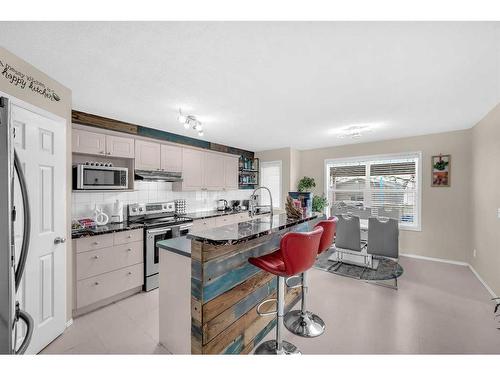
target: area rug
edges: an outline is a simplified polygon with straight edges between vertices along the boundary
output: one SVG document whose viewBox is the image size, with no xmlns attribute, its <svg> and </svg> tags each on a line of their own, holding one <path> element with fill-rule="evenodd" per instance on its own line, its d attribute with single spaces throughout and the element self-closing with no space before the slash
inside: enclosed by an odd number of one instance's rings
<svg viewBox="0 0 500 375">
<path fill-rule="evenodd" d="M 318 269 L 339 275 L 367 281 L 379 281 L 395 279 L 400 277 L 404 271 L 401 265 L 393 260 L 381 257 L 374 257 L 379 261 L 377 269 L 371 269 L 366 267 L 329 260 L 329 257 L 335 252 L 335 248 L 331 248 L 319 256 L 314 266 L 314 268 Z"/>
</svg>

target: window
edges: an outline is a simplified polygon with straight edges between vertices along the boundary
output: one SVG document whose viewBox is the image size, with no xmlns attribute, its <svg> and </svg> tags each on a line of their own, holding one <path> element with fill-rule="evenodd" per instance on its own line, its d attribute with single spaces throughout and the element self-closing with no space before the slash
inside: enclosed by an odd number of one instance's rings
<svg viewBox="0 0 500 375">
<path fill-rule="evenodd" d="M 269 188 L 272 194 L 274 208 L 280 208 L 281 206 L 282 165 L 281 159 L 280 161 L 275 161 L 261 162 L 261 182 L 260 186 L 263 186 Z M 260 195 L 260 204 L 265 205 L 270 205 L 268 193 L 261 190 L 259 193 Z"/>
<path fill-rule="evenodd" d="M 403 229 L 409 229 L 420 230 L 421 169 L 421 153 L 404 154 L 364 157 L 344 159 L 325 160 L 326 186 L 330 203 L 343 202 L 348 204 L 359 205 L 372 209 L 373 214 L 377 215 L 381 209 L 395 210 L 399 211 L 399 220 Z"/>
</svg>

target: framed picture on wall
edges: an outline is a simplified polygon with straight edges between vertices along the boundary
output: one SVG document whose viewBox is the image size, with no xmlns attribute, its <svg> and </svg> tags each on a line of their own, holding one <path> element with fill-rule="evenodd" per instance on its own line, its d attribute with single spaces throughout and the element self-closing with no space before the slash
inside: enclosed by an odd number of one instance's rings
<svg viewBox="0 0 500 375">
<path fill-rule="evenodd" d="M 450 185 L 451 158 L 451 155 L 440 155 L 442 154 L 436 156 L 432 156 L 432 187 L 449 187 Z"/>
</svg>

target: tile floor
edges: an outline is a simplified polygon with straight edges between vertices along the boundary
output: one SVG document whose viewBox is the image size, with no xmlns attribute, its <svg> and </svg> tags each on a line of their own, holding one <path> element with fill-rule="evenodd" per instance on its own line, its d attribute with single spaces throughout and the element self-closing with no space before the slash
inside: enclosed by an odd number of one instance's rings
<svg viewBox="0 0 500 375">
<path fill-rule="evenodd" d="M 310 271 L 310 308 L 325 320 L 327 328 L 326 334 L 314 339 L 305 339 L 294 336 L 285 330 L 284 339 L 294 342 L 304 354 L 391 354 L 500 353 L 500 322 L 496 323 L 493 318 L 493 306 L 488 293 L 467 267 L 402 257 L 401 262 L 405 270 L 397 291 L 317 270 Z M 76 319 L 69 329 L 41 352 L 53 354 L 119 353 L 124 354 L 168 354 L 167 350 L 158 344 L 158 290 L 150 292 L 138 294 Z"/>
</svg>

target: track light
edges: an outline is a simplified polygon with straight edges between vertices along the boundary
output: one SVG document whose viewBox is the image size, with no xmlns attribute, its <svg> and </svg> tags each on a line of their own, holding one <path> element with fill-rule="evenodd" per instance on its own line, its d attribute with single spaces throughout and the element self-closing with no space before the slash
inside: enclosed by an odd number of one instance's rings
<svg viewBox="0 0 500 375">
<path fill-rule="evenodd" d="M 186 130 L 191 129 L 197 131 L 199 136 L 203 136 L 204 135 L 201 122 L 193 115 L 186 115 L 182 114 L 182 112 L 180 108 L 179 109 L 179 115 L 177 116 L 177 120 L 182 124 Z"/>
</svg>

